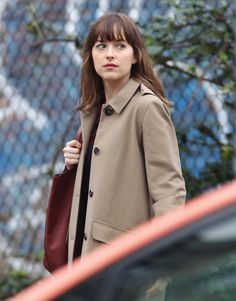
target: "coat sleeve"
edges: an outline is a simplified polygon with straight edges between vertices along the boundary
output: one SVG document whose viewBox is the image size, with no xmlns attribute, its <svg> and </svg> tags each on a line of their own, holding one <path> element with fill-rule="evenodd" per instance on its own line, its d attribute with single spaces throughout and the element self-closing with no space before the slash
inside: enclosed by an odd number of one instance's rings
<svg viewBox="0 0 236 301">
<path fill-rule="evenodd" d="M 168 211 L 184 204 L 186 196 L 185 182 L 182 175 L 178 145 L 174 126 L 171 120 L 170 114 L 164 104 L 159 99 L 155 99 L 148 104 L 144 116 L 142 126 L 142 135 L 144 152 L 146 173 L 149 191 L 152 201 L 152 205 L 155 216 L 158 216 Z"/>
</svg>

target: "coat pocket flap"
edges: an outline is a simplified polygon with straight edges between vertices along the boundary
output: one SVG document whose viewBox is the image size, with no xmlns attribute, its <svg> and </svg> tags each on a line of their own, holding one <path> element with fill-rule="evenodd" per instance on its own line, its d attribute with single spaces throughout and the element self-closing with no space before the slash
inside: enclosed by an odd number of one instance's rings
<svg viewBox="0 0 236 301">
<path fill-rule="evenodd" d="M 116 237 L 122 234 L 126 233 L 126 231 L 124 230 L 119 229 L 112 225 L 111 225 L 96 221 L 95 220 L 93 224 L 92 235 L 93 239 L 101 242 L 106 243 L 110 241 Z"/>
</svg>

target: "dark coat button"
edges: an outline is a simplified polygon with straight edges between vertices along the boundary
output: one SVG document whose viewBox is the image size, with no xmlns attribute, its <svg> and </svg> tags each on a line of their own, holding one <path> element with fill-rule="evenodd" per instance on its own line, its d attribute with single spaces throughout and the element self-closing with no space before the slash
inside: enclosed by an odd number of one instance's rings
<svg viewBox="0 0 236 301">
<path fill-rule="evenodd" d="M 87 236 L 84 232 L 84 240 L 87 240 Z"/>
<path fill-rule="evenodd" d="M 94 149 L 94 153 L 95 155 L 99 155 L 100 153 L 100 149 L 96 147 Z"/>
<path fill-rule="evenodd" d="M 112 107 L 111 106 L 107 106 L 105 109 L 105 113 L 107 116 L 111 116 L 112 115 L 114 111 Z"/>
<path fill-rule="evenodd" d="M 93 197 L 93 191 L 91 190 L 89 190 L 89 196 L 92 197 Z"/>
</svg>

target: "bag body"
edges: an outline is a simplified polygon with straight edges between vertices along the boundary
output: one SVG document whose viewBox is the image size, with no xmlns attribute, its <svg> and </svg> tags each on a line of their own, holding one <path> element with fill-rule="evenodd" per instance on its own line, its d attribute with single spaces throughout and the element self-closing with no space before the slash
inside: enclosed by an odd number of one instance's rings
<svg viewBox="0 0 236 301">
<path fill-rule="evenodd" d="M 70 170 L 66 170 L 61 174 L 53 176 L 51 188 L 48 201 L 48 205 L 46 213 L 45 231 L 44 242 L 44 254 L 43 263 L 46 269 L 51 273 L 63 265 L 67 264 L 68 258 L 68 231 L 71 207 L 73 195 L 75 181 L 77 169 L 77 165 Z M 81 129 L 77 133 L 76 137 L 81 143 L 82 139 Z"/>
<path fill-rule="evenodd" d="M 67 263 L 68 250 L 67 239 L 69 221 L 73 192 L 76 173 L 77 168 L 74 168 L 71 170 L 63 173 L 59 175 L 55 175 L 52 180 L 52 184 L 50 193 L 49 197 L 48 206 L 46 214 L 45 234 L 44 241 L 44 257 L 43 262 L 46 269 L 51 272 Z"/>
</svg>

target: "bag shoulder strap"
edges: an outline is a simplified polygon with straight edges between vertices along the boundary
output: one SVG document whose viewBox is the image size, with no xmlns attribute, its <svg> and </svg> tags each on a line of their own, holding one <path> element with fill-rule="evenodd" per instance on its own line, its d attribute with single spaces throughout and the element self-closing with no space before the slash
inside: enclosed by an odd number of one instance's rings
<svg viewBox="0 0 236 301">
<path fill-rule="evenodd" d="M 82 142 L 82 128 L 80 127 L 77 132 L 76 135 L 76 140 L 78 140 L 81 144 Z"/>
</svg>

